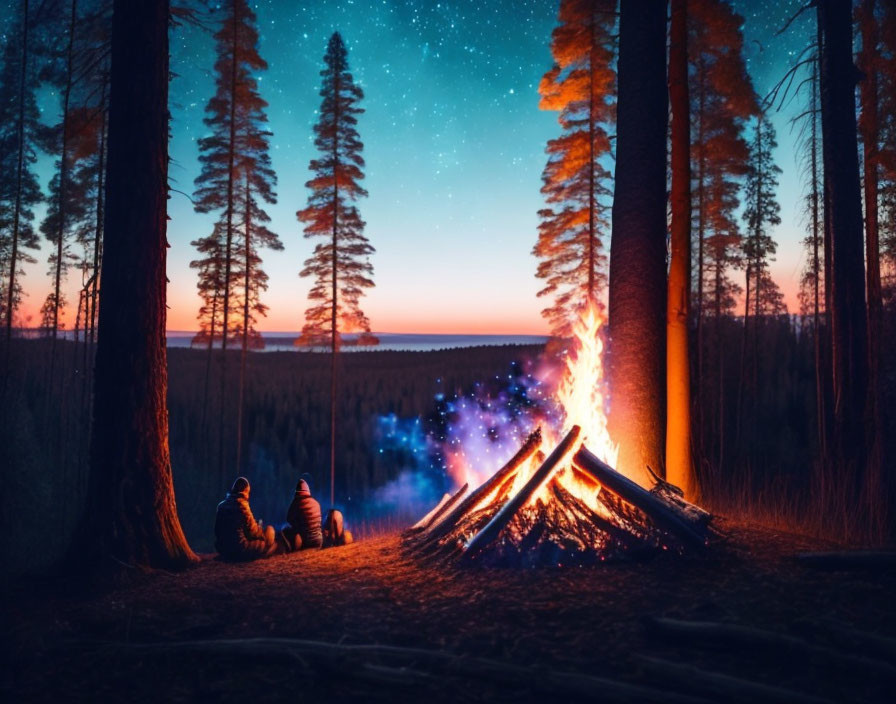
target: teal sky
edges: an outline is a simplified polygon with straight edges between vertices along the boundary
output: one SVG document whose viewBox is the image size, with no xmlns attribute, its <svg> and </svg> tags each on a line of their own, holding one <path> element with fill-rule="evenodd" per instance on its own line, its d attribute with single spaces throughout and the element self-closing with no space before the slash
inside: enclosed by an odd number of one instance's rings
<svg viewBox="0 0 896 704">
<path fill-rule="evenodd" d="M 437 2 L 404 0 L 260 0 L 252 3 L 258 16 L 261 54 L 270 66 L 260 77 L 260 91 L 269 103 L 273 165 L 279 177 L 279 202 L 268 210 L 285 251 L 262 253 L 271 286 L 264 298 L 271 311 L 260 327 L 269 331 L 300 329 L 309 283 L 296 275 L 314 245 L 303 237 L 294 213 L 305 203 L 309 161 L 314 155 L 311 130 L 319 103 L 318 74 L 329 34 L 340 30 L 347 44 L 351 69 L 366 94 L 358 127 L 365 146 L 367 198 L 360 205 L 369 238 L 377 251 L 373 258 L 376 286 L 362 303 L 375 330 L 388 332 L 545 333 L 531 248 L 535 240 L 545 142 L 559 133 L 555 114 L 538 111 L 537 84 L 551 63 L 549 44 L 558 2 L 523 0 Z M 169 238 L 169 330 L 194 329 L 198 302 L 190 241 L 209 232 L 212 218 L 195 214 L 189 199 L 198 170 L 197 140 L 204 134 L 204 106 L 213 91 L 213 37 L 194 27 L 172 32 L 172 163 Z M 796 52 L 807 44 L 812 18 L 801 19 L 783 38 L 772 35 L 799 6 L 798 0 L 740 0 L 734 4 L 744 17 L 749 69 L 762 96 L 785 73 Z M 780 248 L 772 272 L 784 291 L 791 311 L 796 310 L 796 288 L 803 260 L 799 178 L 790 121 L 794 104 L 772 118 L 778 132 L 782 223 L 774 233 Z M 27 310 L 36 311 L 49 289 L 45 251 L 26 275 Z M 59 108 L 54 95 L 44 94 L 40 102 L 48 115 Z M 49 181 L 50 162 L 42 160 L 42 181 Z"/>
</svg>

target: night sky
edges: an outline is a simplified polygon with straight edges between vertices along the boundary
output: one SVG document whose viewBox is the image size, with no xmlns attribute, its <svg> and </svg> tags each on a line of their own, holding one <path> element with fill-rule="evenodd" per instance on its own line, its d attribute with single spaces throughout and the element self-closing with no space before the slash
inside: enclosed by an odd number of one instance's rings
<svg viewBox="0 0 896 704">
<path fill-rule="evenodd" d="M 270 65 L 260 78 L 260 92 L 269 102 L 273 165 L 279 177 L 279 204 L 268 209 L 286 250 L 262 253 L 271 288 L 264 297 L 271 311 L 261 330 L 299 330 L 309 283 L 296 275 L 314 245 L 303 238 L 294 212 L 305 203 L 309 160 L 314 154 L 311 129 L 319 105 L 318 74 L 329 35 L 338 29 L 347 43 L 351 69 L 366 94 L 358 127 L 365 147 L 368 198 L 360 203 L 367 235 L 377 251 L 373 259 L 376 286 L 361 304 L 378 332 L 545 333 L 531 247 L 535 242 L 545 142 L 559 133 L 556 114 L 538 111 L 537 83 L 551 64 L 548 40 L 556 21 L 557 1 L 316 0 L 302 4 L 291 0 L 261 0 L 252 3 L 258 17 L 261 54 Z M 172 187 L 191 195 L 198 170 L 197 140 L 204 134 L 204 105 L 213 92 L 213 38 L 189 26 L 172 32 L 172 164 Z M 748 60 L 758 93 L 763 96 L 783 74 L 809 38 L 814 21 L 806 15 L 781 38 L 772 36 L 799 7 L 800 0 L 740 0 L 733 4 L 744 17 Z M 782 224 L 774 233 L 780 248 L 771 272 L 785 292 L 791 313 L 797 311 L 796 288 L 803 259 L 799 241 L 803 236 L 799 175 L 794 152 L 795 135 L 787 122 L 797 106 L 793 104 L 774 116 L 779 145 L 776 161 L 783 170 L 780 192 Z M 193 330 L 198 307 L 190 241 L 210 232 L 211 217 L 194 214 L 189 198 L 175 191 L 170 202 L 169 249 L 169 330 Z M 35 314 L 49 288 L 44 252 L 39 264 L 28 268 L 26 311 Z M 58 110 L 58 98 L 45 91 L 40 102 L 48 116 Z M 49 182 L 50 162 L 41 162 L 42 181 Z"/>
</svg>

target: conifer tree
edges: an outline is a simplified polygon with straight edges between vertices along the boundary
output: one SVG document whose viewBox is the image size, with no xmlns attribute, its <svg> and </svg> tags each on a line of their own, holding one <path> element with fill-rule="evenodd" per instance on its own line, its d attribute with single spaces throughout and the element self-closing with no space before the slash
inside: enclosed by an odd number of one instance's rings
<svg viewBox="0 0 896 704">
<path fill-rule="evenodd" d="M 665 3 L 650 3 L 642 6 L 624 2 L 620 9 L 618 122 L 608 299 L 610 338 L 609 384 L 613 395 L 608 430 L 619 445 L 618 465 L 622 471 L 646 487 L 653 483 L 647 468 L 663 466 L 665 449 L 666 279 L 666 169 L 667 111 Z"/>
<path fill-rule="evenodd" d="M 830 298 L 833 383 L 833 452 L 845 474 L 859 487 L 866 476 L 866 446 L 864 414 L 868 393 L 868 359 L 862 209 L 858 161 L 857 127 L 855 103 L 855 69 L 852 50 L 852 8 L 849 0 L 826 0 L 815 7 L 822 36 L 820 72 L 823 149 L 827 224 L 831 242 Z"/>
<path fill-rule="evenodd" d="M 56 166 L 57 170 L 51 182 L 48 213 L 40 229 L 53 246 L 48 261 L 50 267 L 48 273 L 53 282 L 44 307 L 53 312 L 50 321 L 54 341 L 63 325 L 62 316 L 67 303 L 62 289 L 70 266 L 76 258 L 70 250 L 71 228 L 70 218 L 82 215 L 73 213 L 73 209 L 84 209 L 85 203 L 73 193 L 71 181 L 73 162 L 71 150 L 72 136 L 73 93 L 75 89 L 75 44 L 77 17 L 77 0 L 66 4 L 65 26 L 59 54 L 53 57 L 49 71 L 51 83 L 59 87 L 62 97 L 60 122 L 54 129 L 53 151 L 59 155 Z"/>
<path fill-rule="evenodd" d="M 213 132 L 199 141 L 202 169 L 196 180 L 195 207 L 199 213 L 218 212 L 219 216 L 211 234 L 194 242 L 202 257 L 191 264 L 199 271 L 198 286 L 203 302 L 199 315 L 200 331 L 194 341 L 207 344 L 210 349 L 219 338 L 222 346 L 220 442 L 224 440 L 224 420 L 227 347 L 230 342 L 240 342 L 241 350 L 237 415 L 237 465 L 242 461 L 242 402 L 245 384 L 246 355 L 249 348 L 264 345 L 255 327 L 257 316 L 265 314 L 266 308 L 260 303 L 260 293 L 266 289 L 267 276 L 261 268 L 260 248 L 283 249 L 279 239 L 267 226 L 269 218 L 261 205 L 276 203 L 276 176 L 271 165 L 265 101 L 260 95 L 254 74 L 267 68 L 257 49 L 256 17 L 245 0 L 232 0 L 220 29 L 216 34 L 216 92 L 207 105 L 205 123 Z M 219 467 L 224 473 L 223 445 Z"/>
<path fill-rule="evenodd" d="M 776 199 L 777 176 L 782 170 L 774 163 L 772 152 L 777 146 L 775 131 L 765 112 L 761 111 L 757 117 L 753 140 L 750 145 L 749 168 L 746 179 L 744 193 L 745 208 L 743 217 L 746 224 L 747 234 L 743 242 L 743 250 L 746 276 L 745 295 L 745 330 L 751 313 L 757 319 L 761 313 L 762 286 L 768 279 L 768 267 L 776 251 L 776 244 L 768 231 L 768 227 L 780 224 L 780 207 Z M 751 312 L 751 296 L 754 305 Z"/>
<path fill-rule="evenodd" d="M 546 283 L 538 295 L 551 297 L 553 303 L 542 311 L 556 337 L 567 335 L 580 310 L 590 301 L 597 301 L 606 284 L 606 260 L 602 239 L 607 235 L 612 176 L 605 163 L 612 150 L 608 130 L 614 120 L 615 71 L 613 67 L 614 51 L 615 2 L 608 0 L 563 0 L 560 4 L 557 27 L 553 30 L 551 48 L 554 64 L 543 77 L 539 86 L 541 109 L 558 111 L 563 135 L 547 143 L 548 161 L 542 176 L 546 207 L 540 211 L 539 235 L 532 253 L 540 259 L 536 275 Z"/>
<path fill-rule="evenodd" d="M 375 251 L 364 234 L 364 222 L 356 205 L 358 199 L 368 194 L 359 183 L 364 176 L 363 145 L 356 127 L 363 93 L 349 71 L 346 46 L 337 31 L 330 38 L 324 60 L 325 67 L 321 72 L 322 79 L 320 116 L 314 128 L 316 146 L 320 153 L 319 157 L 311 160 L 309 167 L 314 177 L 305 184 L 311 191 L 306 208 L 297 212 L 297 219 L 304 224 L 305 238 L 320 238 L 300 273 L 301 277 L 313 277 L 314 283 L 309 293 L 312 306 L 306 310 L 302 334 L 297 343 L 308 345 L 329 345 L 331 354 L 331 421 L 330 482 L 331 504 L 335 497 L 336 371 L 337 354 L 342 343 L 341 331 L 360 331 L 359 344 L 375 344 L 379 341 L 370 333 L 370 323 L 359 306 L 364 290 L 374 286 L 369 258 Z"/>
<path fill-rule="evenodd" d="M 731 278 L 732 269 L 740 267 L 740 233 L 737 217 L 740 183 L 747 170 L 748 148 L 743 135 L 748 120 L 757 110 L 755 94 L 743 57 L 742 19 L 726 0 L 690 0 L 688 7 L 689 36 L 688 57 L 690 65 L 692 210 L 696 269 L 694 279 L 693 305 L 696 330 L 695 348 L 697 381 L 695 405 L 695 424 L 702 432 L 696 445 L 705 462 L 712 450 L 710 444 L 717 443 L 717 464 L 724 458 L 723 416 L 725 409 L 722 379 L 724 358 L 720 348 L 722 319 L 733 312 L 741 288 Z M 713 318 L 715 325 L 715 409 L 710 406 L 711 377 L 707 374 L 705 324 L 707 317 Z"/>
<path fill-rule="evenodd" d="M 0 72 L 0 274 L 3 278 L 0 282 L 0 311 L 3 315 L 6 340 L 10 338 L 17 310 L 23 295 L 20 279 L 23 264 L 36 261 L 27 251 L 39 248 L 39 240 L 33 226 L 34 209 L 43 199 L 35 168 L 38 151 L 46 141 L 46 131 L 40 122 L 34 91 L 36 72 L 30 46 L 32 25 L 29 0 L 22 0 L 16 18 L 19 29 L 8 34 L 4 47 Z"/>
<path fill-rule="evenodd" d="M 667 481 L 681 488 L 688 500 L 695 501 L 699 492 L 692 453 L 690 342 L 689 331 L 691 264 L 691 188 L 690 143 L 690 98 L 688 82 L 688 0 L 670 0 L 669 59 L 668 77 L 670 110 L 670 231 L 667 311 L 666 319 L 667 331 L 667 394 L 665 468 Z"/>
</svg>

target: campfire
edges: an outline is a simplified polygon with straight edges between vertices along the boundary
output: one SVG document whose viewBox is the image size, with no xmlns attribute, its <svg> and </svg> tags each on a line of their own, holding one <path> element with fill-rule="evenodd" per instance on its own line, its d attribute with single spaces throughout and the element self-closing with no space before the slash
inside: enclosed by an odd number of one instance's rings
<svg viewBox="0 0 896 704">
<path fill-rule="evenodd" d="M 595 304 L 586 309 L 574 329 L 573 343 L 554 396 L 565 418 L 562 434 L 544 426 L 532 432 L 514 457 L 472 492 L 468 481 L 454 495 L 446 494 L 436 507 L 405 533 L 405 545 L 414 553 L 439 559 L 452 558 L 489 565 L 581 565 L 664 550 L 683 551 L 705 547 L 710 533 L 710 513 L 684 500 L 682 492 L 650 471 L 656 483 L 649 491 L 615 469 L 616 449 L 607 430 L 600 330 L 603 321 Z"/>
</svg>

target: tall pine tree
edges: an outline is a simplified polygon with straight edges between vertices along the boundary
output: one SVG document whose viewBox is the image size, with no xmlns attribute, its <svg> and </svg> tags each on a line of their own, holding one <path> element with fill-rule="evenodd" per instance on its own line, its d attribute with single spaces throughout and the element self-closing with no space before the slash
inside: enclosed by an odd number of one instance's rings
<svg viewBox="0 0 896 704">
<path fill-rule="evenodd" d="M 538 296 L 551 296 L 553 304 L 542 311 L 556 336 L 566 336 L 583 307 L 591 301 L 597 301 L 606 284 L 606 260 L 602 239 L 607 235 L 612 176 L 605 163 L 612 150 L 608 130 L 614 119 L 615 72 L 613 66 L 614 52 L 615 2 L 610 0 L 563 0 L 560 4 L 557 27 L 553 30 L 551 48 L 554 64 L 544 76 L 539 86 L 541 109 L 558 111 L 563 135 L 547 143 L 548 161 L 544 171 L 542 190 L 548 207 L 539 211 L 540 222 L 538 240 L 532 252 L 540 259 L 536 275 L 546 283 Z"/>
<path fill-rule="evenodd" d="M 363 176 L 362 144 L 356 127 L 363 91 L 355 83 L 348 66 L 347 51 L 340 34 L 336 32 L 330 38 L 324 59 L 325 67 L 321 72 L 322 79 L 320 116 L 314 128 L 316 146 L 321 155 L 309 163 L 313 178 L 305 184 L 311 191 L 306 208 L 297 212 L 297 217 L 304 225 L 305 237 L 320 239 L 300 273 L 302 277 L 313 277 L 314 283 L 308 295 L 313 305 L 305 312 L 305 323 L 298 344 L 329 345 L 331 353 L 331 421 L 330 482 L 331 504 L 335 499 L 335 475 L 337 356 L 342 340 L 341 331 L 359 331 L 359 344 L 377 344 L 376 338 L 370 334 L 370 322 L 359 307 L 364 290 L 374 286 L 369 258 L 375 251 L 364 234 L 364 222 L 356 205 L 357 200 L 368 194 L 359 183 Z"/>
<path fill-rule="evenodd" d="M 17 18 L 18 31 L 8 33 L 3 49 L 2 64 L 0 68 L 0 265 L 2 302 L 0 301 L 6 339 L 10 337 L 23 292 L 20 280 L 23 264 L 36 261 L 27 251 L 39 248 L 39 240 L 33 226 L 34 209 L 43 199 L 35 169 L 38 151 L 45 143 L 46 131 L 40 122 L 34 91 L 36 72 L 30 45 L 32 25 L 29 0 L 21 0 Z"/>
<path fill-rule="evenodd" d="M 777 146 L 775 131 L 765 112 L 761 111 L 756 119 L 753 139 L 750 145 L 749 166 L 744 191 L 745 208 L 743 216 L 747 232 L 743 242 L 743 249 L 746 277 L 745 284 L 745 327 L 751 315 L 757 318 L 762 314 L 763 285 L 768 279 L 769 262 L 773 260 L 777 245 L 769 233 L 769 227 L 780 224 L 780 207 L 776 199 L 777 176 L 782 171 L 774 162 L 772 152 Z"/>
<path fill-rule="evenodd" d="M 692 223 L 695 267 L 693 307 L 696 329 L 695 345 L 697 389 L 695 396 L 695 425 L 702 431 L 695 446 L 705 464 L 714 453 L 719 465 L 724 459 L 723 415 L 725 411 L 723 379 L 724 356 L 721 352 L 721 320 L 733 312 L 741 289 L 731 277 L 732 269 L 740 267 L 740 231 L 737 217 L 740 183 L 747 170 L 748 146 L 743 135 L 748 120 L 757 110 L 755 95 L 743 57 L 742 19 L 726 0 L 690 0 L 688 5 L 691 120 Z M 715 358 L 714 373 L 709 373 L 707 361 L 709 347 L 705 332 L 707 318 L 714 321 Z"/>
<path fill-rule="evenodd" d="M 232 0 L 220 29 L 216 34 L 217 58 L 215 65 L 216 92 L 207 105 L 205 123 L 213 133 L 199 141 L 202 169 L 196 180 L 195 207 L 199 213 L 218 212 L 219 217 L 210 235 L 193 243 L 203 256 L 191 264 L 199 271 L 198 286 L 203 302 L 200 312 L 200 331 L 195 341 L 207 344 L 210 351 L 216 339 L 220 338 L 222 350 L 220 434 L 221 452 L 219 468 L 224 473 L 224 433 L 227 346 L 232 341 L 241 344 L 241 360 L 238 387 L 236 445 L 237 468 L 242 460 L 242 412 L 247 349 L 264 346 L 255 326 L 258 316 L 266 314 L 259 295 L 267 286 L 267 276 L 261 268 L 260 249 L 283 249 L 280 240 L 266 225 L 270 220 L 262 205 L 276 203 L 276 176 L 271 165 L 265 101 L 261 98 L 254 74 L 267 68 L 257 49 L 256 17 L 245 0 Z"/>
</svg>

